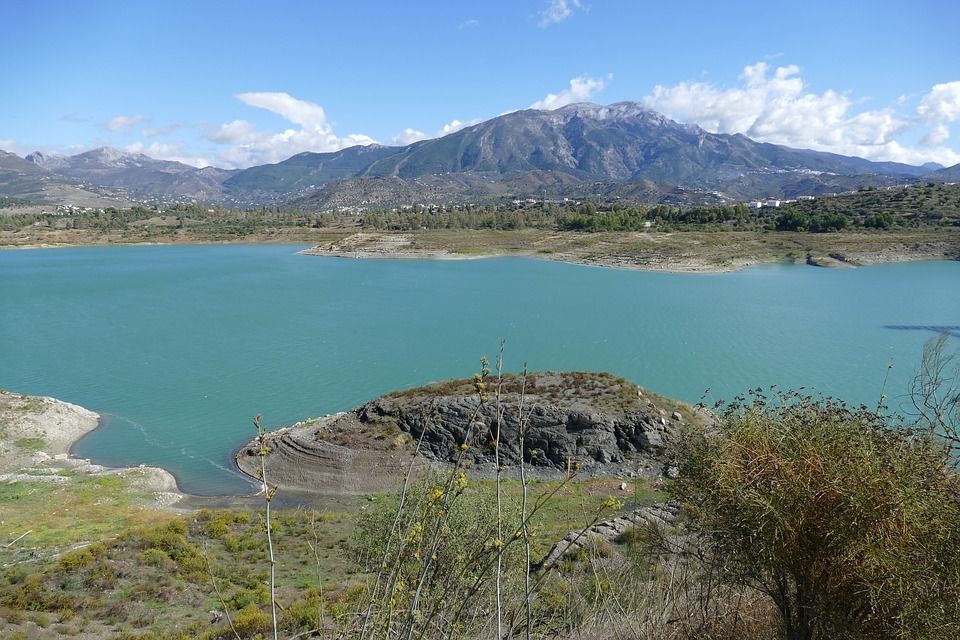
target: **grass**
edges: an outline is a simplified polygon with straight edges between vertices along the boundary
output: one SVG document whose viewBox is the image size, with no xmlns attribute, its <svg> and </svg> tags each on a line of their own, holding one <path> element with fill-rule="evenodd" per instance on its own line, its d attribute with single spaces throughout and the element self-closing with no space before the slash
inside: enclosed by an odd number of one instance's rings
<svg viewBox="0 0 960 640">
<path fill-rule="evenodd" d="M 81 478 L 66 486 L 42 482 L 0 485 L 0 541 L 7 541 L 30 529 L 35 531 L 17 545 L 57 548 L 83 541 L 104 541 L 51 558 L 19 565 L 0 575 L 0 619 L 27 621 L 45 613 L 52 625 L 68 625 L 70 629 L 98 629 L 103 638 L 119 631 L 165 635 L 179 630 L 189 637 L 200 637 L 212 628 L 205 612 L 221 608 L 208 578 L 207 561 L 232 612 L 269 604 L 264 591 L 267 571 L 262 515 L 258 510 L 234 509 L 202 510 L 184 518 L 137 508 L 143 497 L 120 490 L 124 481 L 116 477 Z M 295 617 L 315 614 L 321 584 L 328 613 L 343 609 L 366 578 L 354 560 L 350 545 L 361 512 L 371 504 L 364 501 L 349 511 L 314 512 L 306 509 L 274 510 L 274 540 L 277 551 L 278 599 L 291 626 Z M 534 558 L 546 553 L 555 541 L 590 522 L 610 494 L 629 500 L 634 486 L 622 493 L 619 479 L 591 479 L 573 482 L 560 489 L 532 523 Z M 505 506 L 515 509 L 522 491 L 519 481 L 507 480 L 503 483 Z M 643 481 L 635 498 L 641 505 L 657 501 L 662 494 Z M 556 481 L 533 481 L 530 486 L 531 501 L 557 488 Z M 489 498 L 494 492 L 493 480 L 470 481 L 469 491 Z M 8 567 L 16 552 L 1 551 L 0 561 Z M 375 504 L 392 498 L 391 494 L 370 495 Z M 17 627 L 0 624 L 0 635 L 14 633 Z"/>
<path fill-rule="evenodd" d="M 21 449 L 28 451 L 42 451 L 46 445 L 44 438 L 38 437 L 22 437 L 15 440 L 14 444 Z"/>
<path fill-rule="evenodd" d="M 589 403 L 599 408 L 622 409 L 633 407 L 637 402 L 636 386 L 624 378 L 603 372 L 536 372 L 528 374 L 525 380 L 521 375 L 504 373 L 502 380 L 502 391 L 504 398 L 514 402 L 524 387 L 527 395 L 536 396 L 537 400 L 555 403 L 569 401 L 570 390 L 575 390 L 576 401 Z M 397 399 L 408 398 L 416 399 L 437 396 L 469 396 L 475 393 L 473 378 L 465 378 L 438 382 L 415 388 L 389 393 L 388 397 Z M 487 382 L 492 392 L 497 383 L 495 378 L 488 378 Z"/>
<path fill-rule="evenodd" d="M 0 484 L 0 542 L 7 542 L 27 531 L 32 531 L 28 537 L 11 549 L 0 548 L 0 562 L 7 563 L 24 548 L 37 548 L 51 552 L 76 543 L 100 540 L 114 536 L 132 526 L 161 524 L 171 519 L 172 514 L 145 506 L 153 500 L 151 494 L 134 492 L 124 488 L 124 480 L 117 476 L 75 476 L 69 482 L 59 483 L 43 481 Z"/>
<path fill-rule="evenodd" d="M 620 491 L 621 479 L 599 478 L 572 482 L 558 490 L 533 519 L 531 526 L 533 533 L 533 558 L 539 558 L 545 555 L 555 543 L 571 532 L 590 525 L 609 497 L 617 497 L 624 506 L 616 511 L 604 510 L 602 520 L 612 519 L 625 511 L 652 504 L 665 499 L 665 494 L 655 488 L 647 480 L 641 480 L 634 484 L 628 483 L 625 491 Z M 531 504 L 556 489 L 560 482 L 531 480 L 528 484 L 529 498 Z M 503 496 L 507 505 L 519 505 L 521 490 L 520 480 L 502 479 Z M 494 481 L 486 480 L 477 484 L 477 491 L 494 493 Z"/>
</svg>

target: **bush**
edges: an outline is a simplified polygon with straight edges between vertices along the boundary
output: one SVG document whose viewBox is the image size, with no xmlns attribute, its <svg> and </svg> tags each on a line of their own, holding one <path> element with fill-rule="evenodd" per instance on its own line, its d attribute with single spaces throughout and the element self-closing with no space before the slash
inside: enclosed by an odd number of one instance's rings
<svg viewBox="0 0 960 640">
<path fill-rule="evenodd" d="M 837 402 L 785 394 L 770 402 L 757 392 L 749 400 L 726 407 L 716 429 L 690 429 L 674 445 L 681 476 L 670 489 L 690 517 L 690 526 L 728 583 L 743 585 L 767 595 L 780 611 L 784 636 L 791 640 L 822 638 L 960 638 L 960 503 L 957 476 L 947 468 L 943 444 L 928 437 L 896 429 L 883 418 L 862 408 L 854 411 Z"/>
<path fill-rule="evenodd" d="M 257 634 L 263 634 L 268 632 L 271 628 L 272 623 L 271 616 L 261 610 L 254 604 L 250 604 L 239 611 L 234 620 L 234 626 L 239 634 L 243 637 L 251 637 Z"/>
</svg>

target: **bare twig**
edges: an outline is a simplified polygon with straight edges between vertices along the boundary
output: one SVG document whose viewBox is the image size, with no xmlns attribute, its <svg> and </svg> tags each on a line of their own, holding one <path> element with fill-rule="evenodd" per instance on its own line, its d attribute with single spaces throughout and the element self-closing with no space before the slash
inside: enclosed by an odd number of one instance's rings
<svg viewBox="0 0 960 640">
<path fill-rule="evenodd" d="M 33 530 L 28 530 L 28 531 L 22 534 L 10 542 L 3 546 L 8 549 L 11 548 L 14 544 L 29 534 L 33 532 Z"/>
<path fill-rule="evenodd" d="M 276 564 L 272 537 L 271 518 L 271 502 L 277 490 L 269 488 L 265 466 L 265 459 L 269 452 L 266 440 L 267 433 L 261 422 L 261 416 L 257 415 L 253 420 L 257 433 L 257 454 L 260 459 L 260 466 L 259 479 L 262 481 L 265 505 L 265 526 L 268 545 L 270 573 L 269 584 L 271 605 L 273 640 L 278 640 L 277 607 L 275 591 L 276 573 Z"/>
<path fill-rule="evenodd" d="M 242 640 L 234 625 L 227 606 L 220 590 L 206 551 L 206 547 L 204 545 L 203 552 L 203 556 L 211 582 L 224 613 L 230 628 L 233 634 L 237 640 Z"/>
</svg>

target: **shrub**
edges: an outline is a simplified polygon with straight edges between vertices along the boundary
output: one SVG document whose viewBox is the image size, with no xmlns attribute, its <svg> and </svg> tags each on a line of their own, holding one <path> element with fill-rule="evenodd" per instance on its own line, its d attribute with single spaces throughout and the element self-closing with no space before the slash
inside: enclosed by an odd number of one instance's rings
<svg viewBox="0 0 960 640">
<path fill-rule="evenodd" d="M 946 457 L 942 442 L 895 428 L 886 419 L 863 408 L 852 410 L 837 402 L 785 394 L 770 402 L 757 392 L 750 399 L 726 407 L 715 430 L 691 428 L 674 445 L 681 476 L 670 489 L 690 517 L 690 526 L 728 583 L 739 584 L 767 595 L 779 610 L 785 637 L 791 640 L 822 638 L 955 638 L 960 636 L 960 507 L 957 476 L 945 467 Z"/>
<path fill-rule="evenodd" d="M 262 611 L 254 604 L 250 604 L 238 612 L 233 622 L 237 632 L 243 637 L 252 637 L 256 634 L 266 633 L 271 627 L 271 616 Z"/>
</svg>

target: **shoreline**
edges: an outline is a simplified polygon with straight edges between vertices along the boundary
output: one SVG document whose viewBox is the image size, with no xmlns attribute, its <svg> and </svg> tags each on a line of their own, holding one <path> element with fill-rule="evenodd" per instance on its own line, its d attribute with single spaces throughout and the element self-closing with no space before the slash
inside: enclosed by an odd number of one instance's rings
<svg viewBox="0 0 960 640">
<path fill-rule="evenodd" d="M 802 260 L 785 258 L 731 260 L 731 264 L 717 264 L 688 258 L 674 261 L 666 260 L 653 262 L 635 261 L 619 256 L 610 256 L 603 258 L 546 255 L 529 252 L 474 254 L 469 255 L 438 251 L 362 251 L 354 252 L 330 251 L 314 247 L 296 252 L 298 255 L 344 259 L 381 260 L 419 260 L 462 261 L 504 258 L 521 258 L 608 269 L 692 275 L 706 275 L 734 273 L 757 266 L 782 264 L 813 267 L 819 269 L 852 269 L 891 264 L 938 261 L 957 262 L 960 258 L 950 258 L 943 256 L 929 256 L 922 254 L 889 254 L 866 260 L 861 259 L 856 262 L 836 259 L 828 255 L 811 254 Z"/>
<path fill-rule="evenodd" d="M 306 250 L 298 251 L 298 255 L 347 259 L 380 260 L 416 260 L 463 261 L 505 258 L 523 258 L 561 263 L 566 264 L 632 271 L 643 271 L 659 273 L 698 274 L 710 274 L 731 273 L 762 264 L 775 264 L 783 261 L 742 261 L 730 266 L 718 265 L 686 260 L 669 263 L 632 262 L 615 258 L 593 260 L 573 257 L 558 257 L 527 252 L 478 254 L 457 254 L 439 251 L 399 251 L 391 252 L 369 251 L 352 252 L 328 251 L 314 247 Z"/>
<path fill-rule="evenodd" d="M 87 247 L 277 245 L 303 247 L 295 252 L 300 255 L 361 259 L 416 260 L 480 260 L 490 258 L 518 257 L 605 268 L 658 273 L 700 274 L 729 273 L 764 264 L 792 264 L 828 268 L 846 268 L 931 260 L 960 260 L 960 232 L 954 230 L 817 234 L 790 232 L 700 232 L 696 231 L 583 233 L 528 230 L 506 231 L 435 231 L 389 232 L 328 229 L 334 237 L 280 238 L 246 237 L 226 240 L 126 241 L 119 239 L 112 242 L 79 239 L 75 242 L 29 242 L 25 244 L 0 244 L 0 250 L 55 249 Z"/>
<path fill-rule="evenodd" d="M 8 448 L 0 466 L 0 482 L 34 481 L 59 483 L 69 481 L 69 476 L 59 475 L 57 471 L 67 471 L 82 476 L 116 476 L 130 482 L 131 487 L 153 495 L 154 500 L 150 507 L 176 511 L 185 501 L 196 497 L 182 491 L 174 474 L 162 467 L 142 465 L 116 467 L 101 465 L 75 455 L 72 449 L 78 441 L 101 426 L 102 416 L 82 406 L 48 396 L 34 396 L 0 389 L 0 410 L 0 417 L 4 418 L 4 444 L 13 441 L 13 448 Z"/>
</svg>

